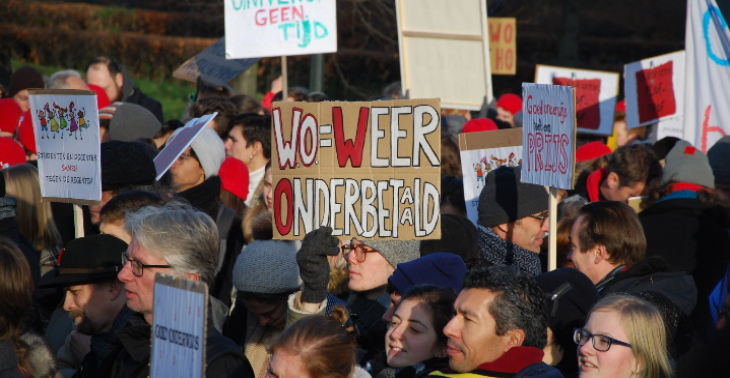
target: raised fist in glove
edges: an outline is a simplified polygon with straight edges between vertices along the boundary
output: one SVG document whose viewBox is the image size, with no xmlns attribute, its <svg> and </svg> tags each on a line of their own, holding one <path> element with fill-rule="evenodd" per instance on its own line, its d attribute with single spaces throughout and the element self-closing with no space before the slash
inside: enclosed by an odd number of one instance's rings
<svg viewBox="0 0 730 378">
<path fill-rule="evenodd" d="M 304 288 L 301 297 L 302 302 L 313 303 L 320 303 L 326 299 L 330 271 L 330 267 L 327 256 L 335 256 L 340 252 L 338 247 L 339 241 L 336 237 L 332 236 L 332 228 L 323 226 L 318 229 L 308 233 L 303 240 L 302 245 L 297 254 L 297 260 L 300 276 L 304 284 Z"/>
</svg>

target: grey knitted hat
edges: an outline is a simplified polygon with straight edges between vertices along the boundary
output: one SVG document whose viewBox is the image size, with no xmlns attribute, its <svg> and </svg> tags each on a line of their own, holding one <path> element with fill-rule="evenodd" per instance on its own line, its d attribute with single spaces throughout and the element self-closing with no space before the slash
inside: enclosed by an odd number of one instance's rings
<svg viewBox="0 0 730 378">
<path fill-rule="evenodd" d="M 108 118 L 111 114 L 111 118 L 108 129 L 110 140 L 131 141 L 141 138 L 153 138 L 161 128 L 161 123 L 149 110 L 139 105 L 131 103 L 116 102 L 112 105 L 100 110 L 100 119 Z"/>
<path fill-rule="evenodd" d="M 549 195 L 543 186 L 521 183 L 521 166 L 513 167 L 503 166 L 489 172 L 486 177 L 484 187 L 480 193 L 478 207 L 478 225 L 485 227 L 493 227 L 499 224 L 513 222 L 527 216 L 548 210 L 549 202 Z"/>
<path fill-rule="evenodd" d="M 205 175 L 205 180 L 218 174 L 219 169 L 226 157 L 224 144 L 216 132 L 212 129 L 206 127 L 202 131 L 191 144 L 192 149 L 197 156 Z M 168 140 L 172 140 L 183 128 L 178 128 L 171 136 Z"/>
<path fill-rule="evenodd" d="M 730 183 L 730 136 L 725 136 L 715 143 L 708 151 L 707 156 L 715 178 L 715 182 L 720 183 Z"/>
<path fill-rule="evenodd" d="M 707 155 L 684 140 L 679 140 L 667 155 L 665 166 L 661 180 L 661 186 L 673 182 L 681 182 L 695 184 L 711 189 L 715 188 L 714 184 L 715 180 L 712 169 L 709 163 Z"/>
<path fill-rule="evenodd" d="M 237 290 L 262 294 L 276 294 L 294 292 L 300 287 L 296 257 L 297 250 L 291 242 L 272 240 L 256 240 L 242 250 L 236 261 L 233 272 L 233 283 Z"/>
<path fill-rule="evenodd" d="M 378 251 L 388 261 L 391 266 L 395 269 L 399 263 L 408 262 L 420 257 L 420 241 L 416 240 L 360 240 L 366 245 Z"/>
</svg>

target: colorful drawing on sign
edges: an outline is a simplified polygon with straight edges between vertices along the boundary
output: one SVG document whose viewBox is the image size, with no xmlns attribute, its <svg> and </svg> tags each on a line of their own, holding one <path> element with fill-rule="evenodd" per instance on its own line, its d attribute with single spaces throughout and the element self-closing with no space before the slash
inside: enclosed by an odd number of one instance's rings
<svg viewBox="0 0 730 378">
<path fill-rule="evenodd" d="M 45 114 L 44 109 L 47 111 L 48 107 L 49 107 L 48 103 L 46 103 L 45 107 L 46 108 L 42 109 L 37 110 L 38 117 L 41 128 L 41 138 L 43 139 L 48 138 L 48 125 L 46 117 L 46 113 Z"/>
<path fill-rule="evenodd" d="M 636 72 L 636 79 L 639 116 L 639 122 L 643 123 L 666 116 L 675 114 L 676 110 L 676 106 L 672 80 L 673 74 L 673 62 L 670 61 L 656 67 Z"/>
<path fill-rule="evenodd" d="M 587 129 L 596 130 L 600 125 L 599 95 L 601 84 L 601 79 L 575 79 L 558 77 L 554 77 L 552 84 L 557 85 L 568 86 L 576 88 L 576 116 L 578 124 L 583 128 Z"/>
<path fill-rule="evenodd" d="M 279 239 L 301 239 L 308 232 L 323 225 L 333 227 L 333 234 L 342 238 L 417 239 L 429 239 L 440 238 L 440 105 L 437 99 L 357 103 L 274 103 L 272 111 L 273 124 L 272 169 L 274 193 L 274 236 Z"/>
</svg>

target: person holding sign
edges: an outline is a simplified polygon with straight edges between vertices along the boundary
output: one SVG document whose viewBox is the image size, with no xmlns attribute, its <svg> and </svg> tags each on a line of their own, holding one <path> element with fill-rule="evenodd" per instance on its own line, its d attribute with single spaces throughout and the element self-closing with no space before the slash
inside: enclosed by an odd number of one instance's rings
<svg viewBox="0 0 730 378">
<path fill-rule="evenodd" d="M 138 313 L 130 321 L 128 326 L 118 332 L 123 347 L 116 355 L 112 355 L 101 364 L 109 368 L 102 376 L 115 377 L 145 377 L 149 375 L 151 328 L 152 323 L 155 274 L 159 272 L 205 283 L 212 281 L 217 266 L 218 254 L 218 233 L 216 225 L 209 216 L 188 206 L 177 203 L 169 203 L 162 207 L 146 207 L 128 216 L 125 231 L 133 235 L 129 249 L 122 257 L 123 267 L 118 276 L 124 285 L 128 307 Z M 254 377 L 253 372 L 247 359 L 232 341 L 224 337 L 214 328 L 210 315 L 206 328 L 207 336 L 204 341 L 207 377 Z"/>
</svg>

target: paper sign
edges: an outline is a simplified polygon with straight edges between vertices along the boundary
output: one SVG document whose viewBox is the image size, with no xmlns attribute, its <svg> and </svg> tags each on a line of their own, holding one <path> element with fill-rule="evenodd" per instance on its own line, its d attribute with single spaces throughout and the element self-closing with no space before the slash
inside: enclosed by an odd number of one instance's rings
<svg viewBox="0 0 730 378">
<path fill-rule="evenodd" d="M 156 180 L 160 179 L 180 156 L 192 143 L 195 139 L 203 130 L 206 126 L 217 114 L 217 111 L 215 113 L 190 120 L 174 138 L 168 142 L 162 151 L 155 157 L 154 162 L 157 174 Z"/>
<path fill-rule="evenodd" d="M 335 0 L 319 0 L 297 1 L 277 0 L 273 1 L 257 0 L 231 0 L 225 2 L 226 59 L 232 59 L 328 53 L 337 52 L 337 37 L 336 4 Z"/>
<path fill-rule="evenodd" d="M 180 377 L 191 378 L 200 378 L 205 377 L 205 360 L 208 289 L 206 284 L 157 273 L 155 277 L 153 318 L 152 327 L 153 333 L 151 354 L 150 377 L 155 378 L 176 378 Z"/>
<path fill-rule="evenodd" d="M 587 70 L 537 65 L 535 83 L 570 86 L 576 89 L 576 115 L 579 132 L 588 134 L 611 135 L 613 131 L 614 115 L 619 86 L 619 73 Z"/>
<path fill-rule="evenodd" d="M 500 18 L 488 17 L 489 33 L 489 46 L 490 54 L 491 74 L 496 75 L 516 75 L 516 18 Z"/>
<path fill-rule="evenodd" d="M 684 104 L 685 56 L 684 51 L 680 51 L 631 63 L 624 66 L 624 75 L 626 102 L 626 121 L 628 129 L 647 125 L 658 120 L 663 120 L 673 117 L 682 117 Z"/>
<path fill-rule="evenodd" d="M 492 100 L 492 89 L 489 59 L 489 40 L 486 11 L 486 2 L 479 0 L 459 0 L 457 6 L 454 0 L 397 0 L 396 5 L 402 90 L 411 98 L 440 98 L 442 107 L 453 109 L 479 110 L 486 99 L 487 104 Z"/>
<path fill-rule="evenodd" d="M 332 227 L 334 235 L 344 239 L 440 239 L 440 148 L 441 144 L 440 105 L 438 99 L 368 102 L 335 102 L 313 103 L 284 102 L 272 104 L 272 168 L 274 195 L 274 238 L 279 239 L 302 239 L 306 233 L 324 225 Z"/>
<path fill-rule="evenodd" d="M 242 59 L 233 59 L 227 60 L 225 54 L 225 36 L 203 51 L 187 61 L 173 72 L 173 77 L 196 83 L 199 76 L 206 82 L 218 85 L 225 85 L 245 71 L 259 60 L 258 58 Z"/>
<path fill-rule="evenodd" d="M 37 150 L 39 175 L 41 187 L 41 195 L 44 200 L 85 204 L 99 204 L 101 200 L 101 182 L 100 139 L 96 93 L 91 91 L 73 90 L 29 90 L 30 111 Z"/>
<path fill-rule="evenodd" d="M 662 139 L 666 137 L 675 137 L 681 139 L 684 137 L 684 117 L 673 117 L 658 121 L 657 127 L 656 138 L 657 141 Z"/>
<path fill-rule="evenodd" d="M 487 173 L 503 165 L 514 167 L 522 164 L 522 129 L 518 128 L 507 129 L 491 131 L 459 134 L 459 144 L 463 175 L 464 193 L 468 218 L 476 225 L 478 218 L 478 201 L 481 191 L 484 187 Z"/>
<path fill-rule="evenodd" d="M 575 100 L 576 91 L 572 87 L 540 84 L 523 83 L 523 125 L 522 182 L 569 190 L 573 188 L 574 180 L 575 144 L 576 126 Z"/>
</svg>

